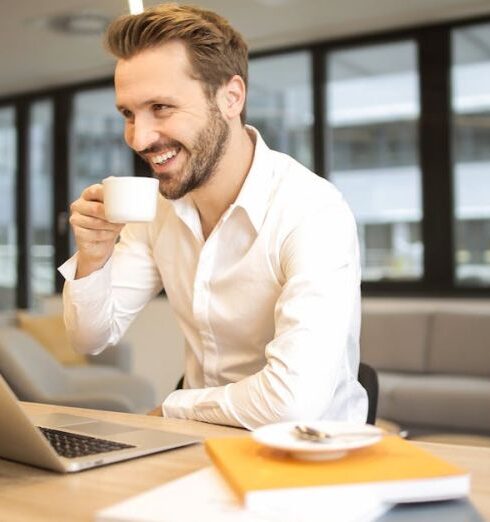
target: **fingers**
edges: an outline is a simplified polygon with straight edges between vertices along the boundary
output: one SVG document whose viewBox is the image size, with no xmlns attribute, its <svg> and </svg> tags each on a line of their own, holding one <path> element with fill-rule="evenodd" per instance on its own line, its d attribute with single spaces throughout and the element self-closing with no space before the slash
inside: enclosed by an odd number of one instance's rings
<svg viewBox="0 0 490 522">
<path fill-rule="evenodd" d="M 98 230 L 103 231 L 118 232 L 122 229 L 123 225 L 119 224 L 115 224 L 99 218 L 77 212 L 73 212 L 69 219 L 70 223 L 73 227 L 78 227 L 91 230 Z"/>
<path fill-rule="evenodd" d="M 157 407 L 150 411 L 146 413 L 146 415 L 153 416 L 158 416 L 162 417 L 163 416 L 162 412 L 162 408 L 161 406 L 157 406 Z"/>
<path fill-rule="evenodd" d="M 87 200 L 82 197 L 78 199 L 70 205 L 70 209 L 72 214 L 79 214 L 96 218 L 100 220 L 105 220 L 105 215 L 104 206 L 102 202 Z"/>
<path fill-rule="evenodd" d="M 69 220 L 73 230 L 78 250 L 78 256 L 76 278 L 84 277 L 101 268 L 111 256 L 118 237 L 124 225 L 111 223 L 106 220 L 103 199 L 103 188 L 101 184 L 96 184 L 86 188 L 78 199 L 70 205 L 71 214 Z"/>
<path fill-rule="evenodd" d="M 90 186 L 85 189 L 84 190 L 81 195 L 81 199 L 89 201 L 94 201 L 103 202 L 103 185 L 99 183 Z"/>
<path fill-rule="evenodd" d="M 102 230 L 97 230 L 79 227 L 74 230 L 75 236 L 77 243 L 80 247 L 89 243 L 113 243 L 119 234 L 114 231 Z"/>
<path fill-rule="evenodd" d="M 74 202 L 70 206 L 72 213 L 79 213 L 83 215 L 90 216 L 105 220 L 105 217 L 103 201 L 103 186 L 99 183 L 90 186 L 84 189 L 79 199 Z"/>
<path fill-rule="evenodd" d="M 69 206 L 71 211 L 69 221 L 72 227 L 79 250 L 91 250 L 90 243 L 107 243 L 107 249 L 112 249 L 115 242 L 124 225 L 111 223 L 106 220 L 103 201 L 103 190 L 101 184 L 96 184 L 86 188 L 82 193 L 80 197 Z"/>
</svg>

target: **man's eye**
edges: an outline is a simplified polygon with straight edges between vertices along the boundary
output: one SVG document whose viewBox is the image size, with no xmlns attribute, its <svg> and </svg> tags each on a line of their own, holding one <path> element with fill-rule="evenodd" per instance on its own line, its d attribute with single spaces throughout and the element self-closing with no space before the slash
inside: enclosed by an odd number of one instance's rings
<svg viewBox="0 0 490 522">
<path fill-rule="evenodd" d="M 122 116 L 126 119 L 131 119 L 132 117 L 132 112 L 126 109 L 122 109 L 121 112 Z"/>
<path fill-rule="evenodd" d="M 164 104 L 154 104 L 153 106 L 153 110 L 157 112 L 159 112 L 169 108 L 169 106 Z"/>
</svg>

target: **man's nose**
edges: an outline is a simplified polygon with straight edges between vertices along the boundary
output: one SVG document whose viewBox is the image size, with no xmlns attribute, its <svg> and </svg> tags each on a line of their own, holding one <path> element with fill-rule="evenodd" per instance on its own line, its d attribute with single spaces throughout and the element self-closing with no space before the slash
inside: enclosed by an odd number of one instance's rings
<svg viewBox="0 0 490 522">
<path fill-rule="evenodd" d="M 143 120 L 135 120 L 132 134 L 130 138 L 131 142 L 130 145 L 134 150 L 138 152 L 142 152 L 151 147 L 154 143 L 158 141 L 159 134 L 150 123 Z"/>
</svg>

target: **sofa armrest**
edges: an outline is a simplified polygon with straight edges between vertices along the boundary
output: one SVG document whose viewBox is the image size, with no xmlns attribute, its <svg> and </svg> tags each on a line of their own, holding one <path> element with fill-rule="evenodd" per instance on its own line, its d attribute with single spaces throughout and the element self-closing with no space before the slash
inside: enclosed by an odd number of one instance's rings
<svg viewBox="0 0 490 522">
<path fill-rule="evenodd" d="M 104 351 L 97 355 L 88 355 L 87 358 L 90 364 L 97 365 L 113 366 L 113 367 L 117 368 L 126 373 L 131 373 L 132 367 L 132 347 L 130 343 L 122 341 L 116 345 L 107 347 Z"/>
</svg>

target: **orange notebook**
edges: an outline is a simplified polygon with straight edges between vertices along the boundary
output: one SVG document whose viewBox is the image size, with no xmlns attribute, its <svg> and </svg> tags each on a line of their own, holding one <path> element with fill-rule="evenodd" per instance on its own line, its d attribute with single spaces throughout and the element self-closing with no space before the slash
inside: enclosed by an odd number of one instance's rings
<svg viewBox="0 0 490 522">
<path fill-rule="evenodd" d="M 337 460 L 311 462 L 298 460 L 257 443 L 250 436 L 207 439 L 204 446 L 214 463 L 244 504 L 250 508 L 260 508 L 301 502 L 325 504 L 330 496 L 351 489 L 355 502 L 355 491 L 368 489 L 381 501 L 396 503 L 451 499 L 466 496 L 469 492 L 469 475 L 464 471 L 398 437 L 387 437 L 373 446 L 356 450 Z"/>
</svg>

